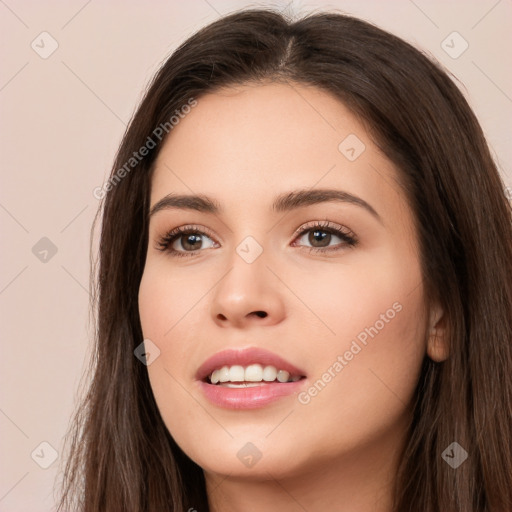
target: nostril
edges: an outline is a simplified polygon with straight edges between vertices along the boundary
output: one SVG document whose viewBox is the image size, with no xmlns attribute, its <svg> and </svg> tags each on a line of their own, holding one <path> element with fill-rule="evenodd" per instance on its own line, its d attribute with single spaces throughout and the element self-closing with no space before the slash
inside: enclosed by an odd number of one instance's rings
<svg viewBox="0 0 512 512">
<path fill-rule="evenodd" d="M 259 311 L 255 312 L 256 315 L 261 318 L 265 318 L 267 315 L 267 313 L 263 311 Z"/>
</svg>

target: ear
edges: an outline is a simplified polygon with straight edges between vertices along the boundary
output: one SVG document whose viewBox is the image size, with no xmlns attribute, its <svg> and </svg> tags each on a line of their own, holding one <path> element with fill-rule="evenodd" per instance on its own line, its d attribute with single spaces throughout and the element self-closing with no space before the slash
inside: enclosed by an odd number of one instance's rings
<svg viewBox="0 0 512 512">
<path fill-rule="evenodd" d="M 431 308 L 429 322 L 428 331 L 427 354 L 434 362 L 443 362 L 449 357 L 449 349 L 447 336 L 446 319 L 444 312 L 440 306 L 437 304 Z"/>
</svg>

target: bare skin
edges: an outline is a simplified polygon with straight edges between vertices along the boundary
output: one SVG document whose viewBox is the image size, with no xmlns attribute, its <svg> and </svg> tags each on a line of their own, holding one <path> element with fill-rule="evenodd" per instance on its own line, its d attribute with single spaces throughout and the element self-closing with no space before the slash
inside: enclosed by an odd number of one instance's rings
<svg viewBox="0 0 512 512">
<path fill-rule="evenodd" d="M 316 88 L 301 85 L 261 84 L 238 87 L 199 98 L 197 106 L 173 130 L 157 158 L 151 193 L 152 207 L 168 194 L 199 194 L 213 198 L 224 210 L 216 214 L 176 208 L 161 209 L 150 217 L 147 259 L 138 299 L 144 337 L 159 347 L 160 355 L 148 368 L 152 389 L 166 426 L 183 451 L 204 470 L 211 512 L 282 512 L 340 510 L 347 512 L 391 512 L 392 486 L 410 415 L 410 406 L 423 358 L 445 359 L 441 308 L 425 301 L 414 220 L 393 164 L 379 151 L 360 122 L 334 97 Z M 209 402 L 194 376 L 201 363 L 222 349 L 262 347 L 275 353 L 306 372 L 299 392 L 257 409 L 231 410 Z M 366 201 L 370 208 L 348 201 L 331 201 L 308 205 L 282 213 L 271 210 L 275 197 L 295 190 L 336 189 Z M 158 241 L 173 228 L 192 225 L 200 233 L 193 251 L 186 235 L 177 237 L 167 251 L 159 250 Z M 250 236 L 263 251 L 249 264 L 236 250 Z M 262 456 L 251 468 L 236 454 L 250 441 Z M 322 243 L 312 233 L 337 228 L 356 237 L 355 246 L 333 233 Z M 340 143 L 354 133 L 365 148 L 353 138 L 339 150 Z M 193 256 L 172 256 L 172 250 Z M 298 235 L 299 228 L 310 230 Z"/>
</svg>

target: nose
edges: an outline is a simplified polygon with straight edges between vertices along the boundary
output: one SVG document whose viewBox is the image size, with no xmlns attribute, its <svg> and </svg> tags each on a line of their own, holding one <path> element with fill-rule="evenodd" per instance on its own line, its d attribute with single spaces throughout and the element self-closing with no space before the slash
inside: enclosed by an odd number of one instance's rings
<svg viewBox="0 0 512 512">
<path fill-rule="evenodd" d="M 283 292 L 283 286 L 281 282 L 267 266 L 263 254 L 252 263 L 248 263 L 236 254 L 231 261 L 232 265 L 230 269 L 220 281 L 213 291 L 212 310 L 213 319 L 222 328 L 230 327 L 243 328 L 253 325 L 260 326 L 277 324 L 284 318 L 285 312 Z"/>
</svg>

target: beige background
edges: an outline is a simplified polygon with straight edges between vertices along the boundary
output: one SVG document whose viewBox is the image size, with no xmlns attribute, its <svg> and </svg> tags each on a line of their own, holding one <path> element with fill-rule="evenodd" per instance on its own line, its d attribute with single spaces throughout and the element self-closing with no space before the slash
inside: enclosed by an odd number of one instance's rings
<svg viewBox="0 0 512 512">
<path fill-rule="evenodd" d="M 0 361 L 0 438 L 1 442 L 0 511 L 9 512 L 49 511 L 54 509 L 53 487 L 61 462 L 62 443 L 85 362 L 88 340 L 89 232 L 98 204 L 92 190 L 103 183 L 110 169 L 117 146 L 144 87 L 163 59 L 185 38 L 220 15 L 247 6 L 268 5 L 303 14 L 313 9 L 334 8 L 365 18 L 428 51 L 456 76 L 480 119 L 507 186 L 512 187 L 511 150 L 512 75 L 510 65 L 512 6 L 511 0 L 454 1 L 448 2 L 423 0 L 308 2 L 238 2 L 225 0 L 157 1 L 30 1 L 0 0 L 1 65 L 0 86 L 2 175 L 0 197 L 0 221 L 2 232 L 0 287 L 2 354 Z M 456 59 L 447 54 L 440 44 L 456 30 L 470 46 Z M 448 39 L 452 53 L 462 48 L 463 39 Z M 45 253 L 48 241 L 38 242 L 46 236 L 58 251 Z M 52 49 L 53 39 L 59 46 L 47 59 L 39 56 Z M 60 456 L 46 469 L 40 467 L 52 463 L 53 448 Z"/>
</svg>

